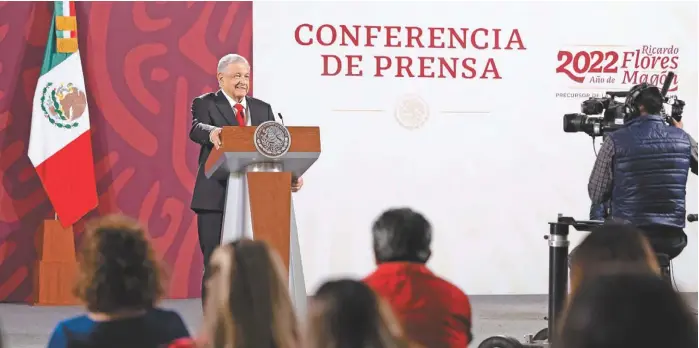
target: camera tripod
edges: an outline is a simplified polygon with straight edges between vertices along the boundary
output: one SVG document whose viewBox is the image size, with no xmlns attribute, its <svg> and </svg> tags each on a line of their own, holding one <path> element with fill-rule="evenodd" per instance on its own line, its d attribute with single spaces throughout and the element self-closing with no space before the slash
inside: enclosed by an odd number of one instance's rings
<svg viewBox="0 0 699 348">
<path fill-rule="evenodd" d="M 565 217 L 561 214 L 558 214 L 557 222 L 548 222 L 550 231 L 544 238 L 549 242 L 549 279 L 547 327 L 539 331 L 534 335 L 526 335 L 523 343 L 512 337 L 502 335 L 490 337 L 481 342 L 478 348 L 548 348 L 550 344 L 549 332 L 555 332 L 557 321 L 561 314 L 567 297 L 569 241 L 568 237 L 571 225 L 576 231 L 590 231 L 596 227 L 603 225 L 605 221 L 591 220 L 583 220 L 577 221 L 571 217 Z M 689 222 L 697 222 L 697 214 L 690 214 L 686 217 Z"/>
</svg>

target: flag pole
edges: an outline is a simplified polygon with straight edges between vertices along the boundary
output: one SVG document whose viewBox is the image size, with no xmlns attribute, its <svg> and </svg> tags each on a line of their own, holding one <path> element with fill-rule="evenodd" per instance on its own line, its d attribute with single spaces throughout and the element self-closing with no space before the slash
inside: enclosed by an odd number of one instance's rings
<svg viewBox="0 0 699 348">
<path fill-rule="evenodd" d="M 28 152 L 28 156 L 41 181 L 54 213 L 54 222 L 45 217 L 35 239 L 36 258 L 31 267 L 32 296 L 29 301 L 34 305 L 73 305 L 81 303 L 71 293 L 75 278 L 79 272 L 79 264 L 76 259 L 74 224 L 77 216 L 84 216 L 96 200 L 92 157 L 91 140 L 78 141 L 85 134 L 85 140 L 89 135 L 89 115 L 85 95 L 84 76 L 77 46 L 77 23 L 74 0 L 53 1 L 53 11 L 50 20 L 43 59 L 34 95 Z M 81 115 L 74 114 L 74 110 L 63 110 L 59 100 L 60 96 L 56 94 L 62 85 L 66 94 L 81 98 L 71 101 L 85 106 Z M 62 216 L 69 218 L 63 222 L 69 225 L 65 227 L 58 218 L 57 209 L 63 209 Z M 69 146 L 71 155 L 55 156 Z M 66 129 L 76 130 L 66 134 Z M 74 189 L 65 190 L 66 185 Z"/>
</svg>

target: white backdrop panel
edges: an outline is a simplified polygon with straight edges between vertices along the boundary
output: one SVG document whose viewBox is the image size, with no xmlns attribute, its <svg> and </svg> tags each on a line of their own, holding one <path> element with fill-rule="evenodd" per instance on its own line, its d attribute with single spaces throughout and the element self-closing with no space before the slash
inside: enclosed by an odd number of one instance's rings
<svg viewBox="0 0 699 348">
<path fill-rule="evenodd" d="M 323 150 L 320 161 L 305 176 L 305 187 L 294 196 L 308 291 L 314 291 L 325 279 L 343 276 L 363 277 L 374 268 L 369 229 L 374 218 L 388 207 L 409 206 L 424 213 L 434 226 L 433 258 L 428 266 L 472 294 L 515 294 L 546 293 L 548 247 L 542 236 L 548 232 L 547 223 L 560 213 L 586 219 L 590 208 L 586 185 L 595 156 L 589 137 L 583 133 L 567 134 L 562 131 L 562 114 L 578 112 L 584 94 L 597 94 L 609 90 L 628 90 L 632 84 L 624 80 L 624 72 L 652 75 L 667 71 L 671 58 L 677 55 L 678 95 L 687 102 L 684 127 L 697 138 L 697 3 L 581 3 L 347 2 L 255 2 L 254 7 L 254 94 L 283 114 L 288 125 L 320 125 Z M 500 28 L 501 47 L 506 46 L 512 30 L 518 29 L 525 50 L 438 48 L 386 47 L 386 28 L 380 29 L 372 47 L 363 46 L 367 36 L 360 32 L 360 45 L 300 45 L 295 38 L 296 28 L 305 23 L 317 28 L 325 23 L 339 30 L 339 25 L 422 27 L 424 44 L 428 41 L 428 28 L 489 28 L 489 43 L 494 46 L 492 29 Z M 396 70 L 386 70 L 383 77 L 375 77 L 374 56 L 440 57 L 475 58 L 479 77 L 488 58 L 493 58 L 502 79 L 489 79 L 394 77 Z M 588 52 L 615 52 L 619 59 L 608 67 L 618 69 L 614 74 L 581 73 L 585 80 L 580 84 L 557 72 L 559 51 Z M 686 229 L 691 242 L 675 263 L 676 280 L 683 291 L 697 291 L 697 226 L 693 224 Z M 322 55 L 361 55 L 363 76 L 324 76 Z M 666 66 L 634 68 L 634 52 L 646 45 L 678 49 L 655 56 L 658 65 L 666 55 Z M 395 110 L 423 110 L 428 117 L 420 127 L 408 130 L 398 122 Z M 688 212 L 697 212 L 697 177 L 689 178 Z M 314 36 L 315 31 L 304 30 L 299 37 L 304 41 Z M 582 234 L 573 232 L 571 238 L 576 245 Z M 602 76 L 603 82 L 590 82 L 594 76 Z M 320 39 L 330 39 L 326 28 Z M 650 12 L 658 20 L 648 21 Z M 405 37 L 405 27 L 398 36 Z"/>
</svg>

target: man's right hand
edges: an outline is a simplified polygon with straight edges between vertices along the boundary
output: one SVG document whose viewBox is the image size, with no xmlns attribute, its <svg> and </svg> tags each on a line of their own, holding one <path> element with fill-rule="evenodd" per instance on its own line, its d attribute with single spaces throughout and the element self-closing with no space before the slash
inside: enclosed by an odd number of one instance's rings
<svg viewBox="0 0 699 348">
<path fill-rule="evenodd" d="M 671 121 L 674 126 L 678 128 L 683 129 L 683 125 L 682 121 L 676 121 L 674 117 L 670 117 Z"/>
<path fill-rule="evenodd" d="M 219 127 L 210 132 L 209 137 L 209 139 L 216 149 L 219 149 L 222 143 L 220 138 L 220 134 L 222 130 L 223 129 Z"/>
</svg>

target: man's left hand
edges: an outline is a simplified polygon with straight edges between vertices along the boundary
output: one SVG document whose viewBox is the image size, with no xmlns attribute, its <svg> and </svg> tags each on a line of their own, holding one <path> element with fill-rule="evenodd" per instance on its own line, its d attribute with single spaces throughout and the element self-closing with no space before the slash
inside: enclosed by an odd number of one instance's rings
<svg viewBox="0 0 699 348">
<path fill-rule="evenodd" d="M 303 185 L 303 180 L 302 178 L 298 178 L 297 180 L 292 181 L 292 187 L 291 185 L 292 192 L 296 192 L 300 190 Z"/>
</svg>

